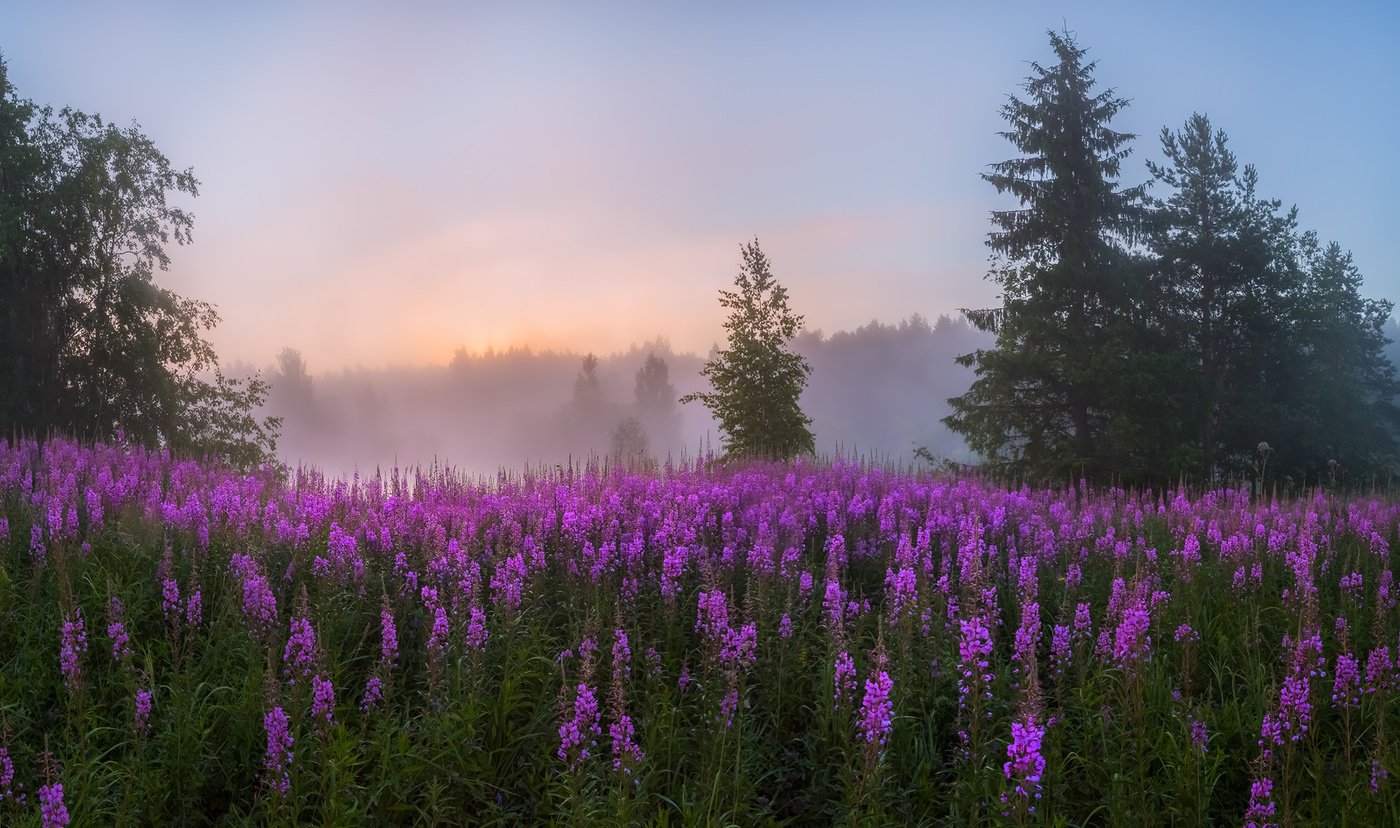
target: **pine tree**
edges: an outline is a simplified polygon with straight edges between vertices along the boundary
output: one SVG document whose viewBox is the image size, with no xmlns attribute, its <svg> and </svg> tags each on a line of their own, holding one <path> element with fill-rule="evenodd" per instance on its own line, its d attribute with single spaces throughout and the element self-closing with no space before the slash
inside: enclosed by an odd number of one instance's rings
<svg viewBox="0 0 1400 828">
<path fill-rule="evenodd" d="M 770 263 L 755 240 L 742 246 L 742 265 L 735 282 L 736 291 L 720 291 L 720 304 L 731 311 L 726 323 L 727 345 L 701 369 L 715 390 L 685 395 L 679 402 L 702 401 L 719 423 L 726 452 L 730 457 L 758 457 L 768 459 L 786 459 L 814 450 L 814 437 L 798 402 L 811 368 L 804 358 L 787 347 L 801 326 L 803 317 L 789 311 L 787 290 L 771 275 Z"/>
<path fill-rule="evenodd" d="M 1370 300 L 1361 297 L 1362 277 L 1351 256 L 1335 241 L 1322 246 L 1313 233 L 1306 233 L 1299 242 L 1305 282 L 1295 329 L 1295 344 L 1302 367 L 1287 404 L 1298 424 L 1295 445 L 1279 444 L 1281 469 L 1290 469 L 1303 480 L 1327 480 L 1339 471 L 1355 481 L 1395 471 L 1400 433 L 1399 383 L 1384 351 L 1389 342 L 1383 329 L 1395 306 L 1390 301 Z"/>
<path fill-rule="evenodd" d="M 1294 321 L 1298 314 L 1301 282 L 1296 260 L 1296 214 L 1280 211 L 1281 203 L 1256 196 L 1257 172 L 1247 164 L 1241 172 L 1224 131 L 1213 131 L 1208 118 L 1196 113 L 1177 134 L 1164 127 L 1161 138 L 1166 164 L 1147 163 L 1155 181 L 1166 186 L 1166 198 L 1152 198 L 1147 242 L 1153 254 L 1150 322 L 1163 333 L 1169 351 L 1185 358 L 1179 367 L 1182 437 L 1194 443 L 1198 460 L 1193 470 L 1212 480 L 1220 469 L 1251 462 L 1259 442 L 1296 442 L 1289 434 L 1290 411 L 1276 410 L 1277 390 L 1296 381 Z"/>
<path fill-rule="evenodd" d="M 1024 155 L 995 165 L 982 178 L 1018 199 L 1022 208 L 992 213 L 994 228 L 986 242 L 994 254 L 989 278 L 1001 286 L 1001 308 L 963 312 L 977 328 L 997 333 L 996 347 L 960 357 L 959 363 L 975 368 L 976 379 L 967 393 L 949 401 L 954 412 L 943 420 L 997 471 L 1045 477 L 1074 473 L 1121 472 L 1134 463 L 1133 448 L 1151 442 L 1123 406 L 1138 405 L 1152 388 L 1150 365 L 1142 365 L 1138 322 L 1140 274 L 1125 246 L 1140 220 L 1141 187 L 1121 189 L 1116 181 L 1132 135 L 1109 129 L 1109 122 L 1128 102 L 1110 90 L 1095 94 L 1094 68 L 1069 34 L 1048 33 L 1058 62 L 1049 68 L 1034 62 L 1021 99 L 1013 95 L 1001 111 L 1011 128 L 1001 133 Z"/>
</svg>

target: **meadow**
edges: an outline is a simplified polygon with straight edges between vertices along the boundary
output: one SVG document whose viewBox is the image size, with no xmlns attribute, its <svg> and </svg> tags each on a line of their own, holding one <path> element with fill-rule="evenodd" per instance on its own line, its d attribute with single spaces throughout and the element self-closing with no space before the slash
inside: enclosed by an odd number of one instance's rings
<svg viewBox="0 0 1400 828">
<path fill-rule="evenodd" d="M 708 457 L 644 472 L 587 465 L 468 479 L 441 468 L 330 480 L 309 469 L 247 474 L 132 447 L 49 441 L 0 444 L 0 821 L 6 825 L 761 824 L 1395 824 L 1400 815 L 1395 779 L 1400 646 L 1394 552 L 1400 507 L 1387 497 L 1314 492 L 1284 500 L 1229 491 L 1014 488 L 851 463 L 725 464 Z"/>
</svg>

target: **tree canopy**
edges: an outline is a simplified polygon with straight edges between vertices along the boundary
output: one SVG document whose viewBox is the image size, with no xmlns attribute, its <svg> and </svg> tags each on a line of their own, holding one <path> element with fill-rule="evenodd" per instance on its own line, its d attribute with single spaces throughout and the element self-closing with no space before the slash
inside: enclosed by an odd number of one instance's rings
<svg viewBox="0 0 1400 828">
<path fill-rule="evenodd" d="M 1058 61 L 1049 69 L 1033 63 L 1023 99 L 1012 97 L 1002 113 L 1012 127 L 1002 134 L 1024 155 L 995 165 L 983 178 L 1020 201 L 1021 209 L 994 212 L 987 244 L 994 253 L 990 278 L 1002 287 L 1001 307 L 964 312 L 972 323 L 997 335 L 996 345 L 959 358 L 977 372 L 969 392 L 950 400 L 954 412 L 945 420 L 996 471 L 1039 479 L 1081 473 L 1133 480 L 1170 479 L 1185 473 L 1209 481 L 1253 467 L 1263 446 L 1278 472 L 1313 481 L 1340 468 L 1360 476 L 1394 469 L 1400 432 L 1399 385 L 1383 352 L 1391 303 L 1362 298 L 1360 273 L 1341 247 L 1297 230 L 1297 210 L 1258 195 L 1258 171 L 1236 160 L 1225 135 L 1202 114 L 1193 115 L 1180 131 L 1161 130 L 1162 163 L 1147 162 L 1157 193 L 1116 184 L 1133 136 L 1108 129 L 1109 120 L 1128 103 L 1111 91 L 1093 94 L 1095 66 L 1069 35 L 1051 31 L 1050 40 Z"/>
<path fill-rule="evenodd" d="M 190 242 L 193 216 L 170 198 L 197 196 L 198 183 L 191 169 L 176 169 L 136 125 L 122 127 L 71 109 L 56 111 L 18 98 L 0 60 L 0 298 L 0 433 L 42 436 L 59 431 L 84 439 L 108 439 L 117 436 L 191 455 L 210 455 L 247 466 L 269 460 L 275 447 L 277 421 L 253 416 L 268 388 L 258 375 L 242 381 L 224 376 L 205 333 L 219 322 L 210 303 L 184 297 L 156 284 L 153 275 L 171 264 L 165 246 Z"/>
<path fill-rule="evenodd" d="M 1114 392 L 1133 353 L 1127 327 L 1135 296 L 1135 271 L 1125 243 L 1140 221 L 1141 187 L 1121 188 L 1116 180 L 1133 135 L 1112 130 L 1108 123 L 1128 102 L 1110 90 L 1094 93 L 1093 64 L 1067 34 L 1049 33 L 1058 62 L 1048 68 L 1034 62 L 1021 99 L 1012 95 L 1001 111 L 1011 128 L 1001 134 L 1024 155 L 994 165 L 982 178 L 1020 202 L 1020 208 L 995 212 L 987 243 L 993 254 L 992 280 L 1000 284 L 1001 308 L 964 312 L 977 328 L 997 334 L 996 347 L 968 354 L 959 361 L 975 369 L 976 378 L 967 393 L 950 401 L 954 411 L 944 422 L 966 437 L 970 447 L 998 469 L 1022 468 L 1046 475 L 1082 470 L 1095 471 L 1122 461 L 1120 446 L 1114 445 Z"/>
<path fill-rule="evenodd" d="M 728 456 L 785 459 L 814 451 L 815 442 L 810 427 L 811 421 L 802 411 L 798 402 L 811 369 L 805 359 L 788 347 L 801 327 L 803 317 L 789 311 L 787 291 L 771 273 L 770 262 L 755 240 L 741 246 L 742 262 L 733 291 L 720 290 L 720 304 L 731 312 L 725 323 L 728 343 L 701 370 L 715 390 L 685 395 L 680 402 L 702 401 L 718 421 Z"/>
</svg>

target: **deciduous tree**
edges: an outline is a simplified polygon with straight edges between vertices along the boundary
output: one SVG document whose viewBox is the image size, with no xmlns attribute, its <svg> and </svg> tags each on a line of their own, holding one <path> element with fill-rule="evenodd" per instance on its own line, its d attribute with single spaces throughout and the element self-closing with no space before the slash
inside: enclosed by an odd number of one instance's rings
<svg viewBox="0 0 1400 828">
<path fill-rule="evenodd" d="M 218 315 L 210 303 L 180 296 L 156 283 L 153 275 L 171 264 L 165 246 L 190 242 L 193 215 L 167 199 L 198 194 L 192 170 L 177 170 L 136 125 L 123 128 L 69 108 L 57 112 L 17 98 L 0 61 L 0 298 L 0 433 L 46 434 L 62 430 L 83 439 L 105 439 L 120 431 L 130 439 L 188 454 L 211 454 L 245 464 L 271 459 L 278 422 L 251 415 L 266 397 L 267 384 L 256 375 L 245 382 L 224 377 L 205 333 L 218 323 Z"/>
<path fill-rule="evenodd" d="M 719 423 L 728 456 L 786 459 L 814 451 L 814 437 L 798 402 L 811 369 L 805 359 L 788 347 L 801 327 L 803 317 L 790 311 L 787 291 L 771 273 L 769 261 L 756 240 L 742 246 L 742 263 L 733 291 L 720 290 L 720 304 L 731 311 L 726 321 L 727 343 L 701 370 L 715 390 L 685 395 L 680 402 L 698 400 L 705 404 Z"/>
</svg>

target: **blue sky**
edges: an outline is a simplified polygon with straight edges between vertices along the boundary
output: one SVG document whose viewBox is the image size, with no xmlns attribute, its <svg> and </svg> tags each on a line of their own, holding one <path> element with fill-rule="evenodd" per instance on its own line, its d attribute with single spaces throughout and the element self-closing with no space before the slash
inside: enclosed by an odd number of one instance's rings
<svg viewBox="0 0 1400 828">
<path fill-rule="evenodd" d="M 409 10 L 355 3 L 125 4 L 10 2 L 0 13 L 0 48 L 20 96 L 139 123 L 175 164 L 193 166 L 201 184 L 193 246 L 177 251 L 165 285 L 218 305 L 224 321 L 211 337 L 225 358 L 267 364 L 284 345 L 302 349 L 312 369 L 446 361 L 454 349 L 525 344 L 609 351 L 662 334 L 678 348 L 702 351 L 723 335 L 716 291 L 731 284 L 742 242 L 757 235 L 808 326 L 829 331 L 995 303 L 995 286 L 984 280 L 989 210 L 1011 206 L 977 175 L 1015 150 L 1001 138 L 999 108 L 1028 73 L 1028 60 L 1052 61 L 1045 30 L 1067 26 L 1098 63 L 1097 79 L 1133 101 L 1114 126 L 1140 135 L 1123 181 L 1146 180 L 1145 160 L 1159 158 L 1157 133 L 1201 111 L 1227 132 L 1239 160 L 1259 168 L 1261 193 L 1299 206 L 1301 224 L 1353 251 L 1371 297 L 1400 299 L 1396 193 L 1400 191 L 1400 48 L 1400 3 L 1003 3 L 991 4 L 706 3 L 412 4 Z"/>
</svg>

